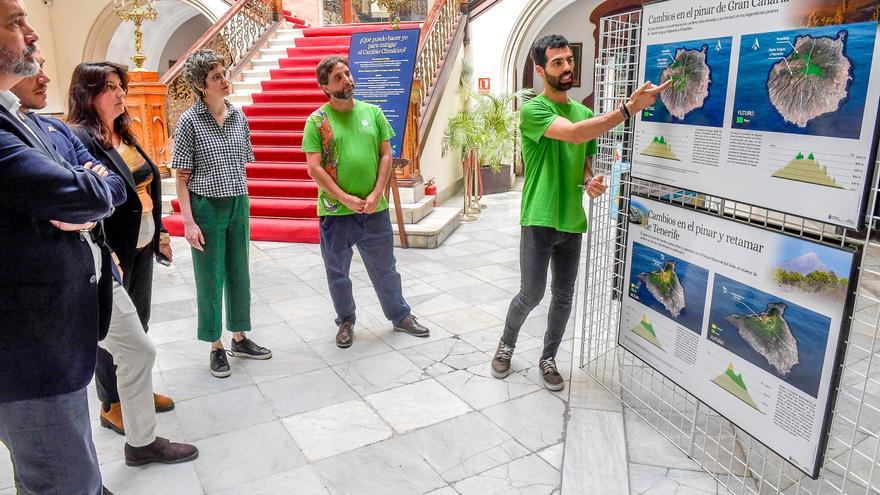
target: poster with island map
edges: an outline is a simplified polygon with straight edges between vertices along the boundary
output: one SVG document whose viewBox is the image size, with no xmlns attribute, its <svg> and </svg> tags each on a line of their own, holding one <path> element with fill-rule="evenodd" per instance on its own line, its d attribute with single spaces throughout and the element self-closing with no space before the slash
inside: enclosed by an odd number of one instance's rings
<svg viewBox="0 0 880 495">
<path fill-rule="evenodd" d="M 694 0 L 677 0 L 644 5 L 640 52 L 639 81 L 671 82 L 653 103 L 635 116 L 632 175 L 639 178 L 859 230 L 863 229 L 869 186 L 877 156 L 878 112 L 880 105 L 880 38 L 877 19 L 855 13 L 846 17 L 846 23 L 815 25 L 798 2 L 769 1 L 707 3 Z"/>
<path fill-rule="evenodd" d="M 851 318 L 856 252 L 764 229 L 658 200 L 633 195 L 627 209 L 626 295 L 622 300 L 618 339 L 620 345 L 672 380 L 810 476 L 815 476 L 823 447 L 824 433 L 835 384 L 840 345 Z"/>
</svg>

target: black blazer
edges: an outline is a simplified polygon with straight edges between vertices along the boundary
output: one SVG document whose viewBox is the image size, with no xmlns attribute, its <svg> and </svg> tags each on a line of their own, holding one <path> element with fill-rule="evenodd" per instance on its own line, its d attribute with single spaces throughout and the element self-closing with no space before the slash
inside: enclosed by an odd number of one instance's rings
<svg viewBox="0 0 880 495">
<path fill-rule="evenodd" d="M 89 129 L 72 125 L 71 129 L 96 159 L 103 165 L 123 177 L 127 185 L 127 198 L 104 223 L 104 230 L 109 246 L 118 256 L 123 273 L 131 273 L 136 252 L 136 248 L 143 208 L 136 192 L 136 185 L 128 166 L 114 148 L 104 148 Z M 153 171 L 153 180 L 150 186 L 150 192 L 153 202 L 153 217 L 156 227 L 152 244 L 154 255 L 159 253 L 159 232 L 166 232 L 161 219 L 162 207 L 161 177 L 158 168 L 142 148 L 136 143 L 135 147 L 144 158 Z"/>
<path fill-rule="evenodd" d="M 109 253 L 104 249 L 100 284 L 95 281 L 93 254 L 81 233 L 60 231 L 48 222 L 53 219 L 74 223 L 97 221 L 113 212 L 111 187 L 93 172 L 69 164 L 51 148 L 48 157 L 27 128 L 4 108 L 0 107 L 0 229 L 5 239 L 0 245 L 0 390 L 0 402 L 10 402 L 69 393 L 85 387 L 93 377 L 98 340 L 108 331 L 112 301 L 112 282 Z"/>
</svg>

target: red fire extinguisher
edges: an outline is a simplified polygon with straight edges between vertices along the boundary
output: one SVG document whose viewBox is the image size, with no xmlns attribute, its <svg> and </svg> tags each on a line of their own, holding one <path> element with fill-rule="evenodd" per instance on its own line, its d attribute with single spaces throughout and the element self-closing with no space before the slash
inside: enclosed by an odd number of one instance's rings
<svg viewBox="0 0 880 495">
<path fill-rule="evenodd" d="M 425 195 L 433 195 L 434 197 L 433 202 L 433 206 L 436 207 L 437 205 L 437 197 L 436 199 L 437 192 L 437 188 L 434 182 L 435 180 L 432 176 L 426 183 L 424 193 L 425 191 Z"/>
</svg>

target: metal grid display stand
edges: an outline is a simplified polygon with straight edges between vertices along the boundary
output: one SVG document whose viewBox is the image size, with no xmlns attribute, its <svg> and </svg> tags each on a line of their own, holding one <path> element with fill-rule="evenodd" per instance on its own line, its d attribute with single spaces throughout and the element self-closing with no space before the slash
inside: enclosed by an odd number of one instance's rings
<svg viewBox="0 0 880 495">
<path fill-rule="evenodd" d="M 613 216 L 608 194 L 590 203 L 588 214 L 590 228 L 586 240 L 586 271 L 582 281 L 580 366 L 733 494 L 857 494 L 880 493 L 880 469 L 877 465 L 880 446 L 880 321 L 880 293 L 880 241 L 836 226 L 705 195 L 672 196 L 669 202 L 773 231 L 784 232 L 829 245 L 862 248 L 850 332 L 844 335 L 844 354 L 828 433 L 829 437 L 819 478 L 814 481 L 664 376 L 616 343 L 621 309 L 629 198 L 633 192 L 659 198 L 679 190 L 636 179 L 624 172 L 620 184 L 619 212 Z M 595 98 L 597 114 L 613 111 L 634 89 L 637 82 L 641 11 L 602 18 L 595 76 Z M 593 165 L 596 173 L 609 174 L 621 149 L 623 162 L 631 163 L 633 134 L 630 122 L 609 132 L 599 140 L 599 152 Z M 880 225 L 875 209 L 879 181 L 876 173 L 871 182 L 867 218 L 868 232 L 875 232 Z"/>
</svg>

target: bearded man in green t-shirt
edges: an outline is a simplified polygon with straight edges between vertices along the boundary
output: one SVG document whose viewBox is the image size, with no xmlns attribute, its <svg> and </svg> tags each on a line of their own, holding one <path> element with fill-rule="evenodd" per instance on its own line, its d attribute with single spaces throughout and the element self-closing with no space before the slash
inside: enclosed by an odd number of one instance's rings
<svg viewBox="0 0 880 495">
<path fill-rule="evenodd" d="M 309 174 L 319 185 L 318 210 L 320 225 L 320 244 L 331 297 L 337 316 L 336 345 L 341 348 L 351 347 L 354 337 L 355 305 L 349 271 L 353 254 L 353 246 L 357 246 L 385 316 L 393 323 L 393 329 L 419 337 L 429 337 L 429 330 L 418 322 L 403 297 L 401 279 L 393 252 L 393 235 L 384 190 L 390 176 L 392 156 L 390 140 L 395 133 L 379 107 L 353 98 L 354 83 L 346 58 L 337 56 L 323 58 L 316 70 L 318 83 L 330 101 L 310 115 L 304 129 L 302 148 L 306 155 Z"/>
<path fill-rule="evenodd" d="M 595 117 L 589 108 L 568 98 L 567 92 L 573 85 L 574 58 L 568 41 L 560 35 L 548 35 L 537 40 L 531 49 L 536 72 L 544 82 L 544 92 L 522 106 L 520 118 L 520 126 L 525 174 L 521 205 L 521 233 L 520 250 L 521 288 L 510 304 L 503 333 L 491 365 L 492 375 L 500 379 L 511 374 L 511 360 L 519 331 L 529 313 L 539 304 L 544 295 L 549 265 L 552 270 L 551 300 L 539 369 L 546 387 L 557 392 L 565 387 L 556 366 L 555 359 L 570 314 L 579 261 L 582 235 L 587 227 L 582 201 L 585 189 L 590 198 L 596 198 L 605 191 L 604 176 L 593 176 L 591 165 L 592 157 L 597 151 L 596 138 L 616 126 L 655 101 L 657 93 L 667 86 L 655 86 L 648 82 L 633 93 L 617 110 Z"/>
</svg>

